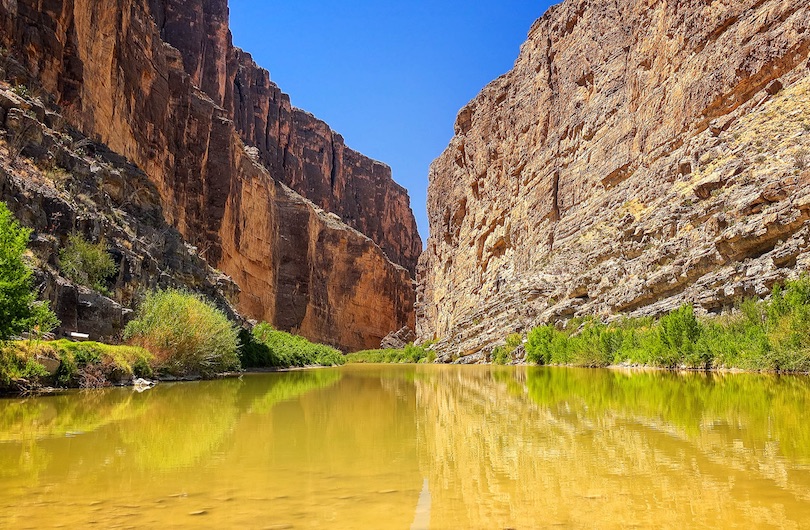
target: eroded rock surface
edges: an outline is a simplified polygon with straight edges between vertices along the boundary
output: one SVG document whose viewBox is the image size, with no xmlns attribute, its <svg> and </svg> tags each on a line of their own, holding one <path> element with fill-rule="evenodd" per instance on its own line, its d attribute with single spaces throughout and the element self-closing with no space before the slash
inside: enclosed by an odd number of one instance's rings
<svg viewBox="0 0 810 530">
<path fill-rule="evenodd" d="M 234 307 L 238 300 L 239 289 L 230 278 L 212 268 L 164 219 L 157 190 L 142 171 L 121 157 L 69 127 L 55 109 L 30 95 L 22 97 L 0 80 L 0 112 L 6 120 L 0 120 L 0 200 L 4 201 L 23 225 L 33 229 L 29 258 L 35 269 L 35 284 L 43 298 L 49 301 L 61 323 L 55 334 L 86 333 L 93 340 L 116 342 L 121 339 L 125 325 L 133 315 L 133 309 L 148 289 L 177 287 L 203 294 L 237 323 L 241 320 Z M 60 252 L 73 232 L 92 242 L 104 241 L 118 270 L 103 283 L 104 294 L 74 283 L 62 274 Z"/>
<path fill-rule="evenodd" d="M 22 66 L 8 71 L 9 79 L 51 96 L 61 107 L 63 117 L 86 135 L 137 164 L 156 187 L 164 216 L 209 263 L 226 273 L 241 287 L 237 307 L 242 313 L 319 341 L 350 350 L 376 347 L 385 335 L 406 325 L 413 325 L 413 284 L 408 270 L 391 262 L 375 242 L 283 184 L 285 179 L 269 162 L 266 167 L 256 161 L 256 149 L 243 143 L 234 110 L 221 107 L 227 99 L 206 84 L 198 88 L 181 52 L 161 39 L 161 20 L 153 17 L 153 6 L 174 4 L 144 0 L 66 0 L 43 3 L 31 0 L 0 3 L 0 42 Z M 222 73 L 221 65 L 201 61 L 207 68 L 197 79 L 210 80 L 210 67 Z M 305 137 L 296 138 L 302 152 L 319 148 L 318 144 L 307 145 Z M 240 55 L 233 51 L 220 55 L 203 46 L 203 54 L 214 53 L 216 60 Z M 273 123 L 292 127 L 288 121 L 279 120 Z M 372 213 L 382 219 L 389 214 Z M 195 28 L 189 35 L 202 34 Z M 259 143 L 259 159 L 264 146 Z"/>
<path fill-rule="evenodd" d="M 764 296 L 773 284 L 810 268 L 810 71 L 810 6 L 791 0 L 763 0 L 652 2 L 645 0 L 569 0 L 553 7 L 534 24 L 512 71 L 490 84 L 459 113 L 450 147 L 431 166 L 428 204 L 431 236 L 419 266 L 418 334 L 422 340 L 440 339 L 436 347 L 446 362 L 491 347 L 512 332 L 580 315 L 659 314 L 689 301 L 705 312 L 720 312 L 744 296 Z"/>
<path fill-rule="evenodd" d="M 391 333 L 382 340 L 380 346 L 381 349 L 404 349 L 408 344 L 413 342 L 417 338 L 412 328 L 406 326 L 399 330 Z"/>
<path fill-rule="evenodd" d="M 348 224 L 371 238 L 383 249 L 392 261 L 406 267 L 413 275 L 422 246 L 406 190 L 393 181 L 390 168 L 347 147 L 343 139 L 325 123 L 306 112 L 291 106 L 290 97 L 271 81 L 269 72 L 257 66 L 249 54 L 233 46 L 228 24 L 228 0 L 152 0 L 150 4 L 163 40 L 180 51 L 184 67 L 195 85 L 199 87 L 219 106 L 225 109 L 245 143 L 257 149 L 257 159 L 270 171 L 271 175 L 324 209 L 337 214 Z"/>
</svg>

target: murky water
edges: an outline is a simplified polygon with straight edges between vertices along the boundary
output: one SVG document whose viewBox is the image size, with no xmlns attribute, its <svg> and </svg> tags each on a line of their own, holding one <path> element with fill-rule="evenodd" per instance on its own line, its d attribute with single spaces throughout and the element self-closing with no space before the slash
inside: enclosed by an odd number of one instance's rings
<svg viewBox="0 0 810 530">
<path fill-rule="evenodd" d="M 33 399 L 0 401 L 0 528 L 82 527 L 407 528 L 683 527 L 810 527 L 810 379 L 748 375 L 686 375 L 569 369 L 421 366 L 400 367 L 352 366 L 339 369 L 246 376 L 242 379 L 163 385 L 141 394 L 129 389 L 82 392 Z"/>
</svg>

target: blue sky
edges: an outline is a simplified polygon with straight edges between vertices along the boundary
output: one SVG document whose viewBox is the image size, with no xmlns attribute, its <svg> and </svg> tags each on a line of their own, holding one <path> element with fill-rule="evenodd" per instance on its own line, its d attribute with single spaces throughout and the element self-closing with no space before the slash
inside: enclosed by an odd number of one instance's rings
<svg viewBox="0 0 810 530">
<path fill-rule="evenodd" d="M 272 80 L 291 96 L 292 104 L 314 114 L 344 136 L 347 145 L 392 167 L 394 179 L 408 189 L 423 241 L 428 237 L 426 198 L 429 164 L 444 150 L 452 136 L 456 113 L 488 83 L 511 68 L 531 25 L 553 3 L 542 0 L 497 0 L 485 2 L 421 0 L 410 1 L 358 0 L 343 2 L 320 0 L 230 0 L 231 27 L 235 44 L 251 53 L 258 64 L 270 71 Z"/>
</svg>

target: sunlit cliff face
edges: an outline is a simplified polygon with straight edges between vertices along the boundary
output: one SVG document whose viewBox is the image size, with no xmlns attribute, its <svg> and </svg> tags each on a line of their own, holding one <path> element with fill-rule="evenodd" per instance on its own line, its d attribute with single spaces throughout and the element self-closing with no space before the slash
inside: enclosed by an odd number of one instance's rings
<svg viewBox="0 0 810 530">
<path fill-rule="evenodd" d="M 243 315 L 345 350 L 376 348 L 388 333 L 414 324 L 412 271 L 421 245 L 405 191 L 392 181 L 389 168 L 348 149 L 326 124 L 290 107 L 289 100 L 245 54 L 231 47 L 222 16 L 202 23 L 195 18 L 199 11 L 225 6 L 224 0 L 197 2 L 150 2 L 146 0 L 74 0 L 45 4 L 31 0 L 0 3 L 0 43 L 27 71 L 32 83 L 59 104 L 66 122 L 140 167 L 157 189 L 164 217 L 209 264 L 232 278 L 241 288 L 236 306 Z M 182 35 L 194 42 L 183 52 L 165 42 L 156 14 L 159 7 L 173 9 L 172 36 Z M 234 95 L 237 75 L 251 77 L 250 94 Z M 190 65 L 197 45 L 201 66 L 199 72 Z M 260 133 L 249 129 L 260 122 Z"/>
<path fill-rule="evenodd" d="M 801 159 L 810 148 L 808 83 L 810 40 L 808 3 L 773 0 L 651 2 L 647 0 L 563 1 L 535 23 L 512 70 L 491 83 L 457 115 L 454 139 L 431 167 L 428 200 L 430 237 L 421 259 L 417 334 L 424 340 L 437 339 L 442 359 L 490 348 L 513 331 L 523 331 L 534 325 L 581 315 L 658 314 L 690 302 L 701 311 L 719 311 L 743 297 L 765 295 L 773 284 L 808 268 L 810 257 L 810 172 Z"/>
</svg>

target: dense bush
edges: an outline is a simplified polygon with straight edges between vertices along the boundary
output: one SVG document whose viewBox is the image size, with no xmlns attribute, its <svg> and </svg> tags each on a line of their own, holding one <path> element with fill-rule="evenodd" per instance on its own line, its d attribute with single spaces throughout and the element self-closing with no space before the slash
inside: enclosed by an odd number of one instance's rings
<svg viewBox="0 0 810 530">
<path fill-rule="evenodd" d="M 526 347 L 528 361 L 540 364 L 567 364 L 583 366 L 606 366 L 612 364 L 625 363 L 672 368 L 679 367 L 707 369 L 714 368 L 739 368 L 757 370 L 801 372 L 810 371 L 810 279 L 805 277 L 775 288 L 769 300 L 762 301 L 748 300 L 741 303 L 737 311 L 730 315 L 699 320 L 691 306 L 684 306 L 655 321 L 651 319 L 625 319 L 606 325 L 594 319 L 574 319 L 563 330 L 548 325 L 535 328 L 529 332 Z"/>
<path fill-rule="evenodd" d="M 436 358 L 436 354 L 431 350 L 424 346 L 416 346 L 412 344 L 408 344 L 402 349 L 388 349 L 364 350 L 346 355 L 346 362 L 351 363 L 385 363 L 389 364 L 408 363 L 432 363 Z"/>
<path fill-rule="evenodd" d="M 80 233 L 74 233 L 69 236 L 67 245 L 60 252 L 60 269 L 65 276 L 77 283 L 94 289 L 103 293 L 107 292 L 104 282 L 116 273 L 117 269 L 116 265 L 109 253 L 106 243 L 102 241 L 96 244 L 90 243 Z"/>
<path fill-rule="evenodd" d="M 326 345 L 313 343 L 302 337 L 274 329 L 270 324 L 260 323 L 253 328 L 252 332 L 243 331 L 240 335 L 242 346 L 240 356 L 243 366 L 247 368 L 274 367 L 332 366 L 345 364 L 344 355 L 338 350 Z"/>
<path fill-rule="evenodd" d="M 23 261 L 23 257 L 31 231 L 20 226 L 4 203 L 0 202 L 0 341 L 4 341 L 22 332 L 44 333 L 49 331 L 59 324 L 46 302 L 36 302 L 36 296 L 32 287 L 32 272 Z"/>
<path fill-rule="evenodd" d="M 171 289 L 154 291 L 148 294 L 139 308 L 135 319 L 125 328 L 125 338 L 130 344 L 142 347 L 155 355 L 155 366 L 158 371 L 176 375 L 198 374 L 207 376 L 226 371 L 239 369 L 237 330 L 224 314 L 198 296 L 184 291 Z"/>
</svg>

